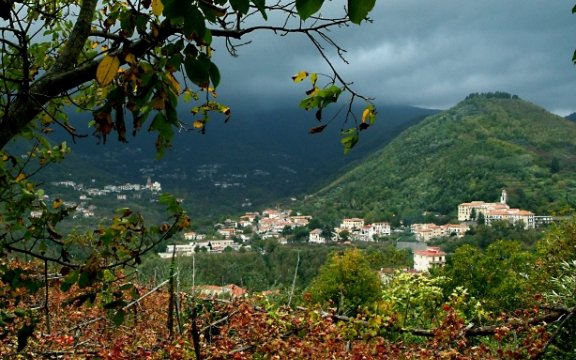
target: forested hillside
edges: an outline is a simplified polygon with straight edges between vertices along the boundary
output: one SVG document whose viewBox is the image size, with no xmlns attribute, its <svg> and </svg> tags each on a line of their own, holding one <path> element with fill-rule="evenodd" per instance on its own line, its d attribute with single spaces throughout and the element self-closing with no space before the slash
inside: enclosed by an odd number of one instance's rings
<svg viewBox="0 0 576 360">
<path fill-rule="evenodd" d="M 311 213 L 326 216 L 357 215 L 372 220 L 397 221 L 403 219 L 413 222 L 422 218 L 424 212 L 443 214 L 454 214 L 459 203 L 473 200 L 496 201 L 502 188 L 508 191 L 510 205 L 532 211 L 539 215 L 571 213 L 576 204 L 574 192 L 576 185 L 576 123 L 552 114 L 535 105 L 505 93 L 472 94 L 453 108 L 429 117 L 404 132 L 388 145 L 358 166 L 311 197 L 302 208 Z"/>
</svg>

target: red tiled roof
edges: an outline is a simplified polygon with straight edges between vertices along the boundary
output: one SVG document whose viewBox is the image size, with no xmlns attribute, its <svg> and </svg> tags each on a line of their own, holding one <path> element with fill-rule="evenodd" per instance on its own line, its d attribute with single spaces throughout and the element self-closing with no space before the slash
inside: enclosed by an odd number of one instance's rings
<svg viewBox="0 0 576 360">
<path fill-rule="evenodd" d="M 444 256 L 447 254 L 438 248 L 434 247 L 430 247 L 425 250 L 419 250 L 415 251 L 416 256 L 417 255 L 424 256 L 431 256 L 429 257 L 436 256 Z"/>
</svg>

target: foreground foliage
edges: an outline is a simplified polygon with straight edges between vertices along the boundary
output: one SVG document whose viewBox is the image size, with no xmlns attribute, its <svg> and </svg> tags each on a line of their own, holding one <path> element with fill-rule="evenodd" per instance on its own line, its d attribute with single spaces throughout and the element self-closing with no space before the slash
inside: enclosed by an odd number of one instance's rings
<svg viewBox="0 0 576 360">
<path fill-rule="evenodd" d="M 93 357 L 108 359 L 144 358 L 149 359 L 228 359 L 289 358 L 312 359 L 334 358 L 345 359 L 419 359 L 436 358 L 469 359 L 515 359 L 540 357 L 552 336 L 549 324 L 574 310 L 552 311 L 536 305 L 530 310 L 501 314 L 487 325 L 470 327 L 457 297 L 453 297 L 443 304 L 435 326 L 428 328 L 406 328 L 393 311 L 384 310 L 385 304 L 391 304 L 387 299 L 383 300 L 380 309 L 370 314 L 362 313 L 353 318 L 337 315 L 329 308 L 293 308 L 273 305 L 266 297 L 258 296 L 227 301 L 196 296 L 191 292 L 176 293 L 178 311 L 172 324 L 169 319 L 170 292 L 158 287 L 150 292 L 137 285 L 132 286 L 134 301 L 123 303 L 123 322 L 114 323 L 116 318 L 107 304 L 97 300 L 80 305 L 69 298 L 81 299 L 85 291 L 76 286 L 67 293 L 60 291 L 61 279 L 50 280 L 50 327 L 38 308 L 8 318 L 2 313 L 5 330 L 0 343 L 0 353 L 7 357 L 14 356 L 18 353 L 32 359 L 59 356 L 70 359 Z M 8 331 L 30 322 L 37 322 L 37 326 L 29 331 L 26 350 L 22 350 L 22 333 Z M 28 295 L 24 290 L 21 294 L 23 300 L 31 304 L 43 302 L 42 296 Z M 128 284 L 128 277 L 114 286 L 113 296 Z M 10 269 L 24 269 L 30 267 L 29 263 L 10 263 Z"/>
</svg>

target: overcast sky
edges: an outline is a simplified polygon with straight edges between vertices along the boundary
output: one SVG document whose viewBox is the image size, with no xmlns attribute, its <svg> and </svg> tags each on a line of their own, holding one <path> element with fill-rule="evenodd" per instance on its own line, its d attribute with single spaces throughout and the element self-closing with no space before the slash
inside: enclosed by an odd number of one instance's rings
<svg viewBox="0 0 576 360">
<path fill-rule="evenodd" d="M 576 44 L 576 15 L 571 15 L 572 1 L 558 0 L 434 0 L 378 0 L 371 16 L 373 22 L 332 32 L 333 37 L 347 52 L 348 65 L 334 58 L 334 63 L 345 78 L 354 82 L 354 88 L 362 94 L 376 98 L 377 103 L 410 105 L 441 109 L 446 109 L 456 104 L 471 92 L 508 91 L 562 116 L 576 111 L 576 68 L 571 61 Z M 230 58 L 222 48 L 217 49 L 217 61 L 222 73 L 223 85 L 220 91 L 220 101 L 235 104 L 241 101 L 255 106 L 270 107 L 286 102 L 289 107 L 308 87 L 291 83 L 290 76 L 302 69 L 327 73 L 327 68 L 311 44 L 301 35 L 282 37 L 272 34 L 259 33 L 245 39 L 254 41 L 248 46 L 241 48 L 238 58 Z M 341 0 L 326 1 L 325 12 L 341 9 L 345 2 Z"/>
</svg>

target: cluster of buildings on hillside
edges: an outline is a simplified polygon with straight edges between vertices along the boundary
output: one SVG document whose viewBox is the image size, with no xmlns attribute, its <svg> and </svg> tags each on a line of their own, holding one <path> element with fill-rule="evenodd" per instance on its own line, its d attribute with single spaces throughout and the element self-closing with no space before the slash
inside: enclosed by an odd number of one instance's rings
<svg viewBox="0 0 576 360">
<path fill-rule="evenodd" d="M 101 188 L 94 186 L 95 181 L 93 178 L 91 186 L 87 186 L 81 183 L 77 183 L 73 181 L 60 181 L 50 183 L 54 187 L 60 187 L 69 188 L 78 193 L 78 201 L 67 201 L 63 204 L 68 208 L 75 208 L 72 218 L 90 218 L 95 216 L 96 205 L 92 202 L 93 198 L 100 197 L 112 197 L 118 201 L 123 201 L 129 198 L 136 199 L 141 199 L 143 193 L 148 193 L 154 196 L 159 194 L 162 190 L 161 184 L 156 181 L 153 182 L 149 176 L 145 185 L 140 184 L 128 183 L 120 185 L 112 185 L 108 184 Z M 42 211 L 31 211 L 31 217 L 41 217 Z M 45 200 L 49 200 L 49 196 L 45 194 Z"/>
<path fill-rule="evenodd" d="M 475 201 L 458 204 L 458 224 L 437 225 L 432 223 L 412 224 L 410 230 L 418 242 L 408 244 L 414 255 L 414 268 L 418 271 L 426 271 L 435 266 L 442 266 L 445 262 L 446 254 L 436 247 L 430 247 L 426 244 L 432 239 L 442 237 L 462 237 L 470 228 L 470 223 L 482 217 L 487 225 L 497 221 L 508 221 L 515 224 L 523 224 L 524 228 L 531 229 L 541 224 L 551 222 L 552 218 L 548 216 L 537 216 L 529 211 L 511 208 L 507 203 L 507 194 L 503 189 L 499 203 L 489 203 L 482 201 Z M 181 245 L 169 245 L 164 253 L 159 254 L 163 257 L 170 257 L 174 253 L 181 255 L 191 255 L 195 252 L 204 251 L 215 253 L 221 252 L 228 248 L 232 250 L 237 250 L 246 245 L 252 233 L 256 233 L 262 238 L 277 238 L 281 244 L 286 244 L 284 234 L 287 229 L 308 226 L 312 217 L 305 215 L 292 215 L 292 210 L 266 209 L 262 213 L 254 212 L 245 213 L 238 221 L 228 219 L 224 223 L 215 225 L 217 236 L 222 240 L 207 240 L 204 235 L 193 232 L 185 233 L 184 238 L 190 243 Z M 392 229 L 389 223 L 385 222 L 366 223 L 363 218 L 345 218 L 332 232 L 328 237 L 321 229 L 310 229 L 308 243 L 321 244 L 336 241 L 376 241 L 380 238 L 391 235 Z"/>
</svg>

